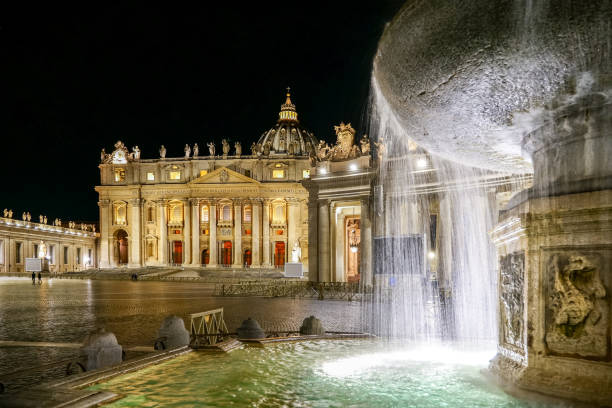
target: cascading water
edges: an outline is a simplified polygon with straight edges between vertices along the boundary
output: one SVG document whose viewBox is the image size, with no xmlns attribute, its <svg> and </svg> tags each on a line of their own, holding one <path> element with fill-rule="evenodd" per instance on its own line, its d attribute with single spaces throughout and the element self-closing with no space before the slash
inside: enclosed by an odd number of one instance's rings
<svg viewBox="0 0 612 408">
<path fill-rule="evenodd" d="M 374 79 L 372 83 L 371 121 L 370 134 L 383 145 L 384 152 L 379 157 L 379 173 L 376 202 L 376 226 L 374 248 L 374 282 L 372 302 L 366 302 L 369 329 L 382 336 L 429 341 L 433 339 L 452 340 L 473 343 L 492 343 L 497 336 L 497 288 L 495 251 L 488 234 L 497 220 L 496 185 L 511 183 L 506 175 L 465 166 L 432 155 L 412 143 L 406 131 L 399 124 L 380 92 Z"/>
</svg>

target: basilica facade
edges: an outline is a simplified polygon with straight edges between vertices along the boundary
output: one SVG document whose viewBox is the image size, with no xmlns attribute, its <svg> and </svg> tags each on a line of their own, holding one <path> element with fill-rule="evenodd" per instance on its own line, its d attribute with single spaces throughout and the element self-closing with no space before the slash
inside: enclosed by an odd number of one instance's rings
<svg viewBox="0 0 612 408">
<path fill-rule="evenodd" d="M 161 146 L 158 159 L 143 159 L 137 145 L 130 150 L 121 142 L 116 143 L 111 154 L 102 150 L 100 168 L 101 184 L 95 188 L 99 195 L 100 221 L 99 261 L 101 268 L 181 265 L 186 266 L 280 268 L 294 256 L 308 269 L 308 231 L 307 192 L 300 182 L 310 175 L 309 157 L 314 156 L 318 142 L 313 135 L 300 125 L 295 107 L 288 92 L 276 124 L 251 145 L 246 155 L 238 142 L 232 146 L 225 138 L 219 146 L 208 142 L 205 154 L 197 144 L 184 147 L 184 157 L 166 158 L 166 148 Z"/>
</svg>

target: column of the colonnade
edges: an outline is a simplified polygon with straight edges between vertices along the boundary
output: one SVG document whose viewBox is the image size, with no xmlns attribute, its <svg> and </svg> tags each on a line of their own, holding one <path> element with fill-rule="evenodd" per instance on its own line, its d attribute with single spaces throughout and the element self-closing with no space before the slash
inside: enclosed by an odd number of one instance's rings
<svg viewBox="0 0 612 408">
<path fill-rule="evenodd" d="M 110 206 L 110 200 L 103 199 L 98 202 L 100 209 L 100 253 L 99 268 L 107 268 L 111 267 L 110 259 L 109 236 L 110 224 L 109 226 L 111 214 L 109 210 Z M 59 265 L 59 262 L 56 262 L 56 265 Z"/>
<path fill-rule="evenodd" d="M 158 201 L 159 227 L 159 235 L 158 256 L 158 260 L 161 265 L 168 265 L 168 254 L 167 225 L 167 210 L 168 206 L 166 200 Z"/>
<path fill-rule="evenodd" d="M 241 200 L 235 200 L 233 205 L 234 209 L 234 252 L 233 256 L 234 260 L 233 267 L 238 268 L 243 266 L 242 241 L 242 204 Z"/>
<path fill-rule="evenodd" d="M 328 200 L 320 200 L 318 204 L 318 246 L 319 250 L 318 255 L 318 280 L 321 282 L 331 282 L 330 267 L 330 204 Z"/>
<path fill-rule="evenodd" d="M 259 267 L 261 264 L 261 253 L 260 249 L 261 243 L 261 216 L 262 204 L 261 199 L 255 199 L 252 203 L 252 262 L 251 267 Z"/>
<path fill-rule="evenodd" d="M 129 253 L 129 267 L 138 267 L 142 265 L 141 258 L 141 206 L 142 202 L 141 199 L 130 199 L 129 204 L 131 209 L 130 230 L 129 239 L 130 237 L 130 243 L 128 247 Z"/>
<path fill-rule="evenodd" d="M 198 199 L 190 199 L 191 205 L 192 214 L 191 218 L 192 222 L 191 235 L 191 247 L 192 251 L 191 258 L 191 264 L 194 266 L 199 266 L 201 262 L 200 255 L 200 207 Z"/>
<path fill-rule="evenodd" d="M 373 280 L 372 273 L 372 226 L 370 208 L 370 202 L 369 198 L 364 198 L 361 200 L 360 223 L 360 243 L 361 257 L 360 262 L 361 266 L 360 277 L 362 284 L 367 286 L 372 284 Z"/>
<path fill-rule="evenodd" d="M 270 260 L 270 223 L 269 219 L 270 215 L 270 206 L 271 200 L 267 199 L 264 199 L 263 208 L 263 221 L 262 225 L 263 231 L 263 235 L 262 249 L 263 255 L 263 267 L 271 267 Z"/>
<path fill-rule="evenodd" d="M 183 265 L 187 265 L 191 263 L 191 240 L 192 242 L 191 233 L 191 209 L 190 200 L 183 200 L 184 212 L 184 247 L 182 263 Z"/>
<path fill-rule="evenodd" d="M 216 203 L 215 201 L 212 201 L 209 206 L 209 262 L 208 267 L 216 267 L 218 262 L 217 247 L 217 240 Z"/>
</svg>

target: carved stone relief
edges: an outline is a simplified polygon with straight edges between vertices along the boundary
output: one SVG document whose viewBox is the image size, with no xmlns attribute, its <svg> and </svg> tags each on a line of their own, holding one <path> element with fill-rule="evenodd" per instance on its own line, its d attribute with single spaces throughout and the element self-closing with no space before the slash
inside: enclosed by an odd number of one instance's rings
<svg viewBox="0 0 612 408">
<path fill-rule="evenodd" d="M 524 348 L 524 299 L 523 295 L 524 285 L 524 277 L 525 255 L 524 251 L 518 251 L 500 258 L 501 322 L 503 341 L 508 344 L 521 348 Z"/>
<path fill-rule="evenodd" d="M 550 254 L 543 265 L 547 279 L 546 308 L 546 343 L 550 354 L 596 358 L 600 359 L 609 358 L 609 341 L 608 337 L 610 305 L 606 295 L 606 284 L 602 279 L 610 281 L 610 251 L 581 251 L 579 252 L 554 252 Z"/>
</svg>

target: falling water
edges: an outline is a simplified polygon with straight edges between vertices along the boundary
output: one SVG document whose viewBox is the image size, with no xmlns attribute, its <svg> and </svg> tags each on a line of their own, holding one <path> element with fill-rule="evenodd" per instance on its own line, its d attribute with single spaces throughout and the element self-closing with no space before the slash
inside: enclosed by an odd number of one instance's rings
<svg viewBox="0 0 612 408">
<path fill-rule="evenodd" d="M 385 151 L 380 157 L 378 185 L 375 190 L 374 288 L 372 301 L 366 303 L 369 329 L 382 336 L 415 340 L 449 339 L 474 343 L 494 342 L 497 332 L 497 281 L 495 251 L 488 234 L 497 220 L 496 186 L 509 183 L 508 175 L 501 174 L 461 165 L 432 155 L 411 142 L 409 132 L 419 131 L 415 129 L 404 130 L 397 122 L 373 79 L 370 132 L 372 139 L 382 141 Z"/>
</svg>

